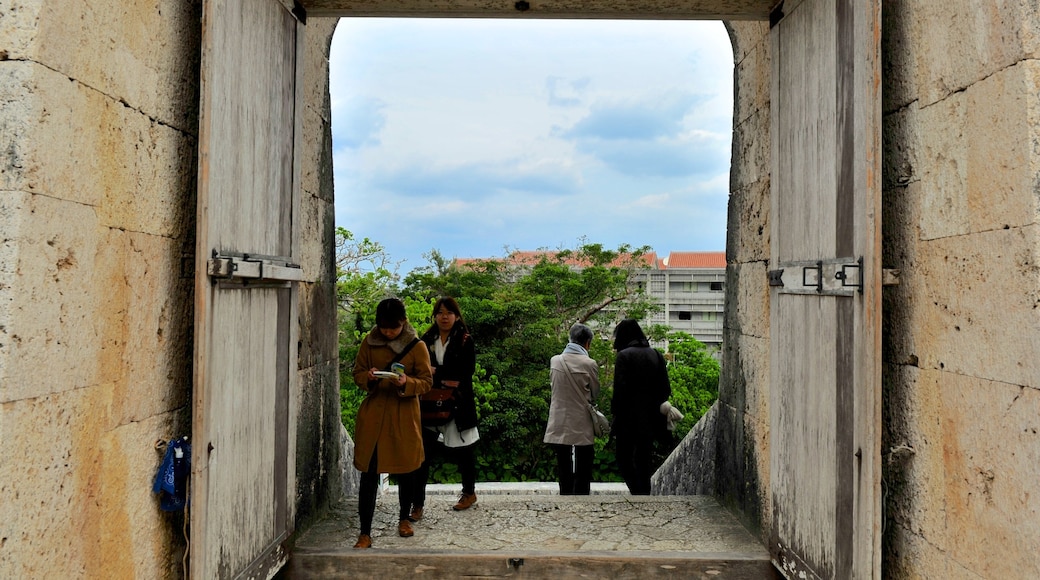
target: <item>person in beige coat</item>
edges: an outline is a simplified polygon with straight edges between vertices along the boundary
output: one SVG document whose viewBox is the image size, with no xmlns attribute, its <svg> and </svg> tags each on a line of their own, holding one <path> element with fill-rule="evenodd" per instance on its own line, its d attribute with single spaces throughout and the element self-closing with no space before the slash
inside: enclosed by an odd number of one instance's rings
<svg viewBox="0 0 1040 580">
<path fill-rule="evenodd" d="M 399 535 L 406 538 L 415 534 L 408 517 L 414 484 L 411 474 L 422 464 L 424 457 L 418 396 L 428 391 L 432 384 L 432 371 L 428 349 L 408 322 L 403 302 L 392 297 L 379 303 L 376 310 L 376 325 L 362 342 L 353 369 L 354 383 L 368 394 L 359 407 L 356 422 L 354 464 L 361 472 L 358 506 L 360 522 L 360 533 L 355 548 L 371 548 L 371 530 L 375 507 L 379 473 L 397 474 L 400 503 Z M 401 365 L 393 377 L 380 376 L 391 371 L 395 356 Z"/>
<path fill-rule="evenodd" d="M 553 448 L 557 457 L 557 471 L 561 495 L 590 495 L 595 439 L 592 420 L 588 408 L 590 402 L 595 401 L 600 389 L 597 362 L 587 354 L 594 334 L 589 327 L 581 323 L 573 325 L 569 332 L 569 342 L 562 353 L 553 357 L 550 362 L 551 399 L 548 422 L 543 440 Z"/>
</svg>

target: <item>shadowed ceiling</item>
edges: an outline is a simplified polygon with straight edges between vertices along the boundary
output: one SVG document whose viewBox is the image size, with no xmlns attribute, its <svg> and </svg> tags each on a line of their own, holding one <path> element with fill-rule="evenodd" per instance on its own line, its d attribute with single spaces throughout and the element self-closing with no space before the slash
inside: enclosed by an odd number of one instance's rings
<svg viewBox="0 0 1040 580">
<path fill-rule="evenodd" d="M 763 20 L 768 19 L 771 8 L 785 0 L 519 0 L 297 0 L 305 9 L 308 16 L 322 17 L 329 16 L 430 17 L 519 18 L 635 19 L 690 19 Z"/>
</svg>

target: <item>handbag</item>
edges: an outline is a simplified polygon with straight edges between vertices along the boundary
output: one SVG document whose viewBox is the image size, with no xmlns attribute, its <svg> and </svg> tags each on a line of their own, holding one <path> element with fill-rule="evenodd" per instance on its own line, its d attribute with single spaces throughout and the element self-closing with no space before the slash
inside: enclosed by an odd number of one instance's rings
<svg viewBox="0 0 1040 580">
<path fill-rule="evenodd" d="M 453 419 L 456 406 L 455 393 L 460 381 L 441 381 L 439 385 L 420 395 L 419 399 L 421 415 L 421 421 L 424 426 L 438 427 L 446 424 Z"/>
<path fill-rule="evenodd" d="M 611 426 L 609 421 L 602 412 L 599 411 L 596 405 L 591 402 L 588 403 L 588 408 L 593 424 L 593 431 L 595 436 L 598 437 L 608 436 L 611 430 Z"/>
</svg>

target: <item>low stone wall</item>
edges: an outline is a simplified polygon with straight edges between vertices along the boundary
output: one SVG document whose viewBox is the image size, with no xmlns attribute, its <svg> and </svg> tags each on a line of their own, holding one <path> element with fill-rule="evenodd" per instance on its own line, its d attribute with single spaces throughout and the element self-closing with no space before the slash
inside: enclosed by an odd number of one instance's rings
<svg viewBox="0 0 1040 580">
<path fill-rule="evenodd" d="M 708 410 L 688 433 L 651 479 L 653 495 L 716 495 L 716 487 L 717 419 L 719 406 L 717 402 Z"/>
</svg>

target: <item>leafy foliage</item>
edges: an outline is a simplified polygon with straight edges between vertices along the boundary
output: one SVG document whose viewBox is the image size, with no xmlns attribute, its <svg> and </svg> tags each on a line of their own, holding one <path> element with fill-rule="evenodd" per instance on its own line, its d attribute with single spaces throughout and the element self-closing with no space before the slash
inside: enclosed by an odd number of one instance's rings
<svg viewBox="0 0 1040 580">
<path fill-rule="evenodd" d="M 434 250 L 427 254 L 428 264 L 405 275 L 402 286 L 382 246 L 366 239 L 358 242 L 345 230 L 337 229 L 337 248 L 347 255 L 341 267 L 339 258 L 341 394 L 343 421 L 351 434 L 363 393 L 354 386 L 350 370 L 360 342 L 374 323 L 375 304 L 385 296 L 398 295 L 405 301 L 410 321 L 421 334 L 431 324 L 432 304 L 441 296 L 455 296 L 477 346 L 477 367 L 473 378 L 482 435 L 476 450 L 478 481 L 555 481 L 555 457 L 550 448 L 542 443 L 550 398 L 548 360 L 565 348 L 569 326 L 582 321 L 598 332 L 589 353 L 601 365 L 600 409 L 609 410 L 614 356 L 609 336 L 615 324 L 624 317 L 644 319 L 660 308 L 639 283 L 637 274 L 647 266 L 648 247 L 633 249 L 625 244 L 611 251 L 598 244 L 583 243 L 574 249 L 510 255 L 505 258 L 455 264 Z M 673 404 L 686 416 L 658 452 L 667 456 L 717 396 L 718 364 L 703 344 L 682 333 L 668 334 L 668 327 L 658 326 L 645 329 L 650 338 L 670 344 L 669 371 L 673 389 Z M 619 481 L 612 441 L 600 440 L 595 443 L 594 478 L 598 481 Z M 442 460 L 431 465 L 431 482 L 459 482 L 457 466 Z M 356 267 L 362 256 L 367 267 Z"/>
</svg>

